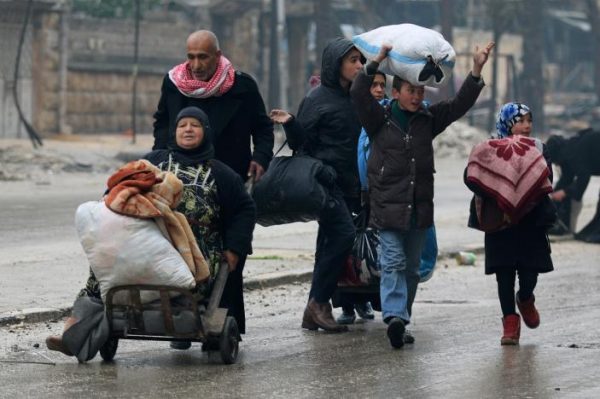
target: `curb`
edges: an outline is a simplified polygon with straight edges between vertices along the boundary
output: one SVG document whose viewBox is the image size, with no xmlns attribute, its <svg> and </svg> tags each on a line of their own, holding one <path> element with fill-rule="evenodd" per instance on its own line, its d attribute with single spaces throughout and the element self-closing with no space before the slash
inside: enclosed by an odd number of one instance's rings
<svg viewBox="0 0 600 399">
<path fill-rule="evenodd" d="M 279 273 L 273 273 L 264 278 L 256 278 L 244 280 L 244 289 L 251 290 L 270 288 L 277 286 L 289 284 L 306 282 L 311 280 L 313 271 L 312 268 L 297 272 L 287 273 L 283 272 Z"/>
<path fill-rule="evenodd" d="M 0 314 L 0 327 L 9 326 L 24 323 L 40 323 L 60 319 L 70 314 L 72 310 L 72 306 L 65 306 L 57 308 L 32 308 Z M 307 282 L 312 278 L 312 269 L 307 269 L 299 272 L 287 273 L 283 272 L 277 273 L 272 273 L 262 278 L 250 278 L 244 281 L 244 290 L 255 290 L 275 287 L 282 285 Z"/>
<path fill-rule="evenodd" d="M 73 306 L 66 306 L 57 308 L 33 308 L 0 314 L 0 327 L 8 326 L 23 323 L 39 323 L 62 318 L 70 314 Z M 244 289 L 249 290 L 256 290 L 270 288 L 288 284 L 308 282 L 312 277 L 312 268 L 294 272 L 287 272 L 271 273 L 260 278 L 249 278 L 244 281 Z M 459 251 L 466 251 L 478 254 L 484 253 L 484 247 L 480 244 L 464 245 L 460 250 L 454 251 L 441 251 L 438 255 L 438 259 L 454 258 Z M 553 242 L 571 241 L 568 237 L 559 237 L 561 238 L 549 240 Z"/>
</svg>

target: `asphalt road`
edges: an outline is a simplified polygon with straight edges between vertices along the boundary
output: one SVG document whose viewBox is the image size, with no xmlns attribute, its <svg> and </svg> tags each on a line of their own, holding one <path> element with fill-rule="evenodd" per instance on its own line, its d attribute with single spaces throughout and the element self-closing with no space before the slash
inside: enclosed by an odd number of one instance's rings
<svg viewBox="0 0 600 399">
<path fill-rule="evenodd" d="M 353 398 L 389 397 L 422 398 L 600 398 L 600 336 L 597 329 L 600 316 L 600 246 L 570 241 L 553 244 L 556 271 L 540 277 L 536 295 L 542 321 L 538 329 L 530 330 L 523 326 L 520 346 L 500 347 L 501 323 L 494 278 L 483 274 L 481 256 L 474 267 L 457 266 L 453 260 L 441 261 L 432 280 L 421 285 L 417 298 L 412 329 L 417 341 L 400 350 L 392 350 L 385 336 L 385 327 L 378 315 L 375 321 L 356 324 L 349 333 L 339 335 L 303 331 L 299 326 L 308 288 L 305 283 L 247 292 L 248 328 L 237 364 L 226 366 L 221 364 L 218 356 L 207 356 L 196 344 L 189 351 L 175 351 L 162 342 L 122 341 L 114 363 L 103 363 L 99 357 L 86 364 L 78 364 L 75 360 L 44 349 L 43 341 L 46 335 L 60 331 L 61 322 L 13 326 L 0 329 L 0 396 L 13 398 L 94 397 L 142 397 L 146 398 L 187 397 L 220 398 L 228 397 Z"/>
</svg>

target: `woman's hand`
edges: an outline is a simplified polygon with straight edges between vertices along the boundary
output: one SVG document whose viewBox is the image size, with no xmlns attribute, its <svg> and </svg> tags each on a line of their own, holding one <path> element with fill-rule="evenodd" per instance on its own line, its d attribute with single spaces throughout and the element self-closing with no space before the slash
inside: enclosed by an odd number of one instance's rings
<svg viewBox="0 0 600 399">
<path fill-rule="evenodd" d="M 269 116 L 272 121 L 277 124 L 284 124 L 289 122 L 293 117 L 290 113 L 284 110 L 277 109 L 273 109 L 272 111 L 271 109 Z"/>
<path fill-rule="evenodd" d="M 476 45 L 475 50 L 473 57 L 473 63 L 472 76 L 476 78 L 480 77 L 482 69 L 489 57 L 490 52 L 495 46 L 495 42 L 489 42 L 485 47 L 481 49 Z"/>
<path fill-rule="evenodd" d="M 225 250 L 223 253 L 224 260 L 226 261 L 229 267 L 229 271 L 232 272 L 235 270 L 239 261 L 239 256 L 235 253 L 234 252 L 229 250 Z"/>
</svg>

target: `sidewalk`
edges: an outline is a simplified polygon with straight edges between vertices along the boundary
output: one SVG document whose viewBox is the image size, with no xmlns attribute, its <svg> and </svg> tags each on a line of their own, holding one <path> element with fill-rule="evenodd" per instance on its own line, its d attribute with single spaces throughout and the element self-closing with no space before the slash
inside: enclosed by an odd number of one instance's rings
<svg viewBox="0 0 600 399">
<path fill-rule="evenodd" d="M 0 326 L 24 322 L 38 322 L 59 318 L 68 313 L 76 294 L 87 278 L 87 262 L 74 230 L 72 215 L 78 204 L 97 196 L 106 179 L 107 174 L 97 173 L 57 178 L 47 185 L 38 186 L 30 181 L 16 182 L 1 182 L 4 194 L 0 201 L 3 206 L 12 205 L 11 194 L 15 200 L 31 193 L 32 187 L 46 197 L 48 202 L 70 200 L 69 204 L 62 203 L 54 209 L 49 205 L 46 211 L 55 217 L 56 230 L 49 238 L 45 220 L 40 221 L 41 234 L 33 226 L 27 231 L 27 241 L 14 234 L 3 236 L 0 247 L 4 259 L 0 259 Z M 247 261 L 244 273 L 246 289 L 258 289 L 265 287 L 309 280 L 312 272 L 317 223 L 311 222 L 268 227 L 256 226 L 253 243 L 254 253 Z M 435 215 L 440 258 L 446 258 L 461 250 L 481 252 L 483 244 L 483 233 L 467 228 L 468 205 L 471 195 L 462 182 L 462 177 L 465 161 L 460 159 L 444 158 L 436 160 Z M 593 178 L 584 198 L 584 208 L 580 217 L 579 229 L 590 219 L 593 213 L 600 180 Z M 44 239 L 43 243 L 36 241 L 37 234 Z M 15 204 L 15 210 L 8 212 L 18 213 L 19 204 Z M 25 229 L 15 224 L 12 228 Z M 142 151 L 141 146 L 134 151 Z M 75 186 L 79 191 L 73 192 Z"/>
</svg>

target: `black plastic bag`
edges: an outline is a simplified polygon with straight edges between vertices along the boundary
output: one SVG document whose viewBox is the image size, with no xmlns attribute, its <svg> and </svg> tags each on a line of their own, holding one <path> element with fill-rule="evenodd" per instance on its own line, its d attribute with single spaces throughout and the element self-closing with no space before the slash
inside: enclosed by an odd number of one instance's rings
<svg viewBox="0 0 600 399">
<path fill-rule="evenodd" d="M 336 175 L 334 169 L 324 164 L 319 160 L 303 155 L 274 157 L 267 171 L 259 181 L 254 184 L 252 195 L 257 207 L 257 223 L 263 226 L 267 226 L 297 222 L 303 222 L 317 220 L 328 199 L 328 189 L 335 183 Z"/>
<path fill-rule="evenodd" d="M 346 260 L 342 274 L 338 281 L 338 286 L 343 287 L 379 285 L 380 273 L 377 261 L 377 248 L 379 244 L 379 236 L 377 230 L 373 229 L 367 227 L 368 217 L 368 211 L 365 209 L 355 216 L 354 220 L 356 228 L 356 236 L 351 253 Z"/>
</svg>

